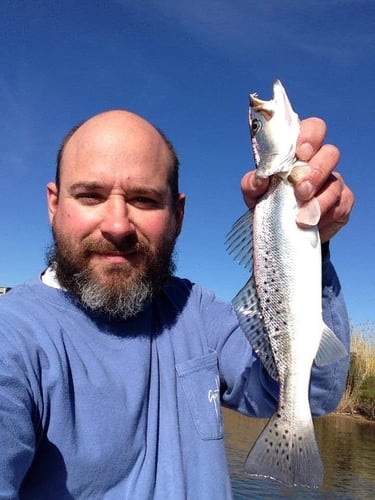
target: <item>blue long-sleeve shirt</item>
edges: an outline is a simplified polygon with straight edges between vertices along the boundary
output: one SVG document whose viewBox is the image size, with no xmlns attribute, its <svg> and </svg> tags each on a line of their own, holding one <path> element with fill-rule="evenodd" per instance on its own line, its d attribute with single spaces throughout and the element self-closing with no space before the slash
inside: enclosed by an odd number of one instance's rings
<svg viewBox="0 0 375 500">
<path fill-rule="evenodd" d="M 231 306 L 217 300 L 214 295 L 185 280 L 174 278 L 159 297 L 136 319 L 109 323 L 104 317 L 87 314 L 69 293 L 46 286 L 37 278 L 9 292 L 0 299 L 0 498 L 59 499 L 161 499 L 166 500 L 231 499 L 224 443 L 220 403 L 253 416 L 270 416 L 277 402 L 278 386 L 266 374 L 241 330 Z M 344 388 L 348 358 L 322 368 L 314 367 L 311 388 L 311 406 L 314 414 L 318 415 L 334 410 Z M 349 342 L 349 329 L 345 307 L 337 278 L 328 260 L 324 265 L 323 307 L 325 320 L 347 347 Z"/>
</svg>

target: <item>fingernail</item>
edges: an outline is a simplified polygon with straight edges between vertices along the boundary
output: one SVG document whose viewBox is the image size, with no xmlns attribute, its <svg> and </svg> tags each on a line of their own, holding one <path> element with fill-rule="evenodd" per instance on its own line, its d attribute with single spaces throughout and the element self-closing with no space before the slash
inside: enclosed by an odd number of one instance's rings
<svg viewBox="0 0 375 500">
<path fill-rule="evenodd" d="M 298 148 L 298 158 L 304 161 L 306 161 L 310 160 L 313 155 L 314 150 L 310 143 L 302 143 Z"/>
<path fill-rule="evenodd" d="M 288 177 L 288 179 L 292 184 L 296 184 L 309 176 L 311 172 L 311 170 L 310 166 L 306 163 L 302 163 L 294 167 Z"/>
<path fill-rule="evenodd" d="M 295 187 L 298 197 L 302 199 L 303 200 L 308 200 L 312 197 L 314 192 L 314 188 L 312 184 L 308 181 L 304 181 L 299 184 L 299 185 Z"/>
</svg>

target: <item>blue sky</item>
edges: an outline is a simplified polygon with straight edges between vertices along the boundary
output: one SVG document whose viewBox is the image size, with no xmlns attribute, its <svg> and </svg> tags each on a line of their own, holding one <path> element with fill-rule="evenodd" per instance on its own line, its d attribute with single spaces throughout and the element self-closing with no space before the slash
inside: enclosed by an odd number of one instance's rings
<svg viewBox="0 0 375 500">
<path fill-rule="evenodd" d="M 45 184 L 54 177 L 56 151 L 64 134 L 76 123 L 106 109 L 123 108 L 137 112 L 163 129 L 175 145 L 181 159 L 181 190 L 187 194 L 187 210 L 184 231 L 178 243 L 178 273 L 215 291 L 220 298 L 230 300 L 247 278 L 247 274 L 233 262 L 224 249 L 225 236 L 234 220 L 245 211 L 238 183 L 244 173 L 253 167 L 247 123 L 248 94 L 255 91 L 263 98 L 270 99 L 273 79 L 280 78 L 284 84 L 294 107 L 301 117 L 320 116 L 327 120 L 329 132 L 326 140 L 339 146 L 342 154 L 339 170 L 356 194 L 356 205 L 349 224 L 332 242 L 332 257 L 341 279 L 352 321 L 357 325 L 375 324 L 375 275 L 374 260 L 375 238 L 375 149 L 374 145 L 375 3 L 371 0 L 305 0 L 301 2 L 286 0 L 191 0 L 187 2 L 172 0 L 57 0 L 1 0 L 0 5 L 0 168 L 1 238 L 0 285 L 14 285 L 37 273 L 44 265 L 44 254 L 50 238 L 45 202 Z"/>
</svg>

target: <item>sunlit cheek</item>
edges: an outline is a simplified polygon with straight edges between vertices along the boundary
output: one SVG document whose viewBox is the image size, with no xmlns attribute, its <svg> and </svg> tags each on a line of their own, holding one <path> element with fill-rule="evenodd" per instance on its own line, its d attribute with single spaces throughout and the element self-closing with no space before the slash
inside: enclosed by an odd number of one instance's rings
<svg viewBox="0 0 375 500">
<path fill-rule="evenodd" d="M 149 226 L 149 232 L 153 235 L 154 239 L 161 240 L 165 239 L 167 237 L 174 236 L 176 233 L 176 223 L 175 219 L 171 217 L 165 216 L 166 217 L 161 217 L 154 220 Z"/>
<path fill-rule="evenodd" d="M 98 226 L 98 218 L 94 211 L 81 210 L 80 208 L 68 206 L 63 208 L 57 212 L 55 219 L 55 223 L 59 228 L 59 229 L 65 233 L 69 233 L 73 235 L 84 237 L 94 232 L 96 227 Z"/>
</svg>

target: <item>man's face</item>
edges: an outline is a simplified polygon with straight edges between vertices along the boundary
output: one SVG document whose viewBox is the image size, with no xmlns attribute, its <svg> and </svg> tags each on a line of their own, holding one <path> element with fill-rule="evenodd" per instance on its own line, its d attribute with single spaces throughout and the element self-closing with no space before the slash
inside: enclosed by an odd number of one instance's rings
<svg viewBox="0 0 375 500">
<path fill-rule="evenodd" d="M 142 280 L 157 280 L 169 268 L 174 245 L 182 223 L 184 198 L 181 194 L 177 204 L 173 202 L 168 181 L 171 165 L 171 154 L 164 141 L 155 129 L 142 119 L 126 112 L 115 111 L 99 115 L 87 122 L 71 137 L 65 148 L 61 165 L 59 193 L 53 183 L 48 184 L 48 196 L 49 214 L 57 250 L 57 275 L 64 286 L 74 293 L 83 295 L 73 276 L 84 276 L 84 281 L 95 285 L 97 291 L 112 298 L 138 288 Z"/>
</svg>

